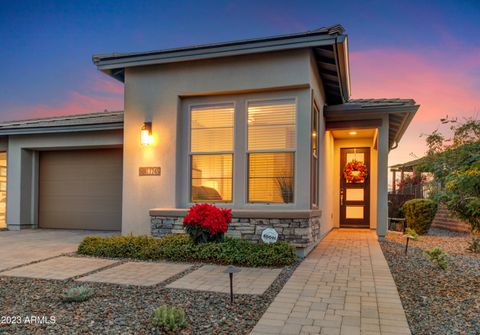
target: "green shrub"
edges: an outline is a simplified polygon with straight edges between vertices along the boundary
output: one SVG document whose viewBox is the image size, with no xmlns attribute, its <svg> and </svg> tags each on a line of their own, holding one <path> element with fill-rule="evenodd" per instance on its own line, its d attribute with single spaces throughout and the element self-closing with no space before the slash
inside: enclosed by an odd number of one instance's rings
<svg viewBox="0 0 480 335">
<path fill-rule="evenodd" d="M 80 286 L 74 287 L 67 289 L 63 292 L 62 300 L 65 302 L 81 302 L 87 300 L 93 296 L 93 289 L 86 285 L 82 285 Z"/>
<path fill-rule="evenodd" d="M 132 258 L 146 260 L 158 260 L 165 259 L 173 261 L 192 262 L 198 261 L 203 262 L 249 266 L 253 267 L 260 266 L 283 266 L 292 264 L 296 259 L 295 249 L 289 242 L 281 241 L 271 244 L 258 244 L 245 240 L 226 238 L 221 242 L 216 243 L 212 242 L 197 244 L 187 235 L 169 235 L 159 239 L 143 236 L 87 237 L 82 241 L 78 249 L 79 254 L 101 257 L 124 258 Z"/>
<path fill-rule="evenodd" d="M 431 226 L 433 220 L 435 216 L 437 209 L 437 204 L 435 201 L 428 199 L 413 199 L 404 203 L 403 207 L 403 211 L 405 216 L 407 227 L 415 230 L 417 234 L 422 235 L 427 233 Z"/>
<path fill-rule="evenodd" d="M 424 252 L 427 257 L 430 261 L 435 262 L 438 266 L 440 268 L 444 270 L 447 268 L 448 264 L 447 254 L 439 247 L 433 247 L 433 248 L 425 250 Z"/>
<path fill-rule="evenodd" d="M 163 305 L 155 309 L 152 319 L 152 324 L 161 330 L 168 332 L 176 332 L 188 326 L 183 309 L 179 308 Z"/>
</svg>

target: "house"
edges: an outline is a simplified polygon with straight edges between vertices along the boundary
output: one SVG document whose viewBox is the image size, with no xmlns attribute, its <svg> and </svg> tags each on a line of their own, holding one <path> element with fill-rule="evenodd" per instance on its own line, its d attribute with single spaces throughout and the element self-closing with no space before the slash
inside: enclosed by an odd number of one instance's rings
<svg viewBox="0 0 480 335">
<path fill-rule="evenodd" d="M 1 149 L 8 153 L 6 223 L 9 229 L 36 228 L 121 229 L 124 234 L 151 234 L 158 236 L 181 231 L 182 218 L 191 204 L 209 202 L 233 209 L 233 222 L 228 235 L 258 241 L 264 228 L 273 227 L 280 237 L 295 244 L 300 253 L 307 253 L 334 227 L 370 228 L 382 237 L 387 231 L 388 152 L 396 147 L 419 106 L 412 99 L 350 99 L 348 38 L 342 26 L 337 25 L 302 33 L 149 52 L 117 53 L 93 56 L 93 61 L 99 70 L 125 84 L 125 111 L 0 123 Z"/>
</svg>

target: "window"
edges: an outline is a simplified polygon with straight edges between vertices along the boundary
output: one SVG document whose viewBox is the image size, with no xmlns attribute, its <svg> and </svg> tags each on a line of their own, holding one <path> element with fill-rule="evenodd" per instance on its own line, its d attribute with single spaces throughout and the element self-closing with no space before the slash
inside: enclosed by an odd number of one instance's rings
<svg viewBox="0 0 480 335">
<path fill-rule="evenodd" d="M 312 111 L 312 132 L 311 137 L 312 159 L 312 167 L 311 165 L 312 173 L 312 204 L 315 208 L 318 206 L 319 186 L 319 136 L 318 132 L 319 126 L 319 113 L 318 109 L 315 104 Z"/>
<path fill-rule="evenodd" d="M 294 168 L 296 141 L 296 104 L 295 99 L 280 99 L 274 100 L 248 103 L 247 115 L 248 119 L 248 142 L 247 146 L 248 164 L 248 202 L 279 203 L 292 203 L 294 199 Z"/>
<path fill-rule="evenodd" d="M 190 151 L 191 173 L 191 202 L 232 202 L 233 152 L 234 120 L 234 104 L 221 105 L 197 106 L 191 108 L 190 123 Z"/>
</svg>

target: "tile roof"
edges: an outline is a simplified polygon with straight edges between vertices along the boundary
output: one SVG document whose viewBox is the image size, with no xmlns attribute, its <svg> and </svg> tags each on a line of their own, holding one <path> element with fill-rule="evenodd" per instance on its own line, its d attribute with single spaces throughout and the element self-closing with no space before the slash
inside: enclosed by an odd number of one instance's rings
<svg viewBox="0 0 480 335">
<path fill-rule="evenodd" d="M 0 122 L 0 133 L 5 130 L 9 130 L 33 128 L 69 127 L 70 126 L 87 126 L 91 125 L 114 124 L 123 123 L 123 111 L 105 111 L 95 113 L 60 116 L 21 120 Z"/>
<path fill-rule="evenodd" d="M 388 98 L 382 98 L 376 99 L 370 98 L 372 99 L 351 99 L 345 104 L 350 105 L 357 105 L 361 108 L 373 108 L 377 107 L 379 108 L 383 107 L 400 106 L 413 106 L 417 103 L 412 99 Z"/>
</svg>

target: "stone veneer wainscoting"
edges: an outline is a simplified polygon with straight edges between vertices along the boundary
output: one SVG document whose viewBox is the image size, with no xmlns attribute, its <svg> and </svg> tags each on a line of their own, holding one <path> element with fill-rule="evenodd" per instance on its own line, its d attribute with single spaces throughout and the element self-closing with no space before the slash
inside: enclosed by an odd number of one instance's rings
<svg viewBox="0 0 480 335">
<path fill-rule="evenodd" d="M 306 256 L 317 244 L 322 237 L 320 228 L 321 220 L 321 212 L 314 216 L 306 217 L 286 218 L 284 213 L 281 218 L 254 218 L 236 217 L 234 211 L 233 214 L 232 222 L 229 226 L 227 236 L 237 238 L 249 240 L 257 243 L 261 242 L 261 234 L 264 229 L 269 228 L 274 228 L 277 232 L 279 241 L 287 241 L 297 248 L 297 254 L 301 257 Z M 184 211 L 178 211 L 178 214 L 172 215 L 172 210 L 165 210 L 166 213 L 171 215 L 160 215 L 162 210 L 152 210 L 151 215 L 151 234 L 156 237 L 160 237 L 171 234 L 180 234 L 185 233 L 183 226 L 183 221 Z"/>
</svg>

